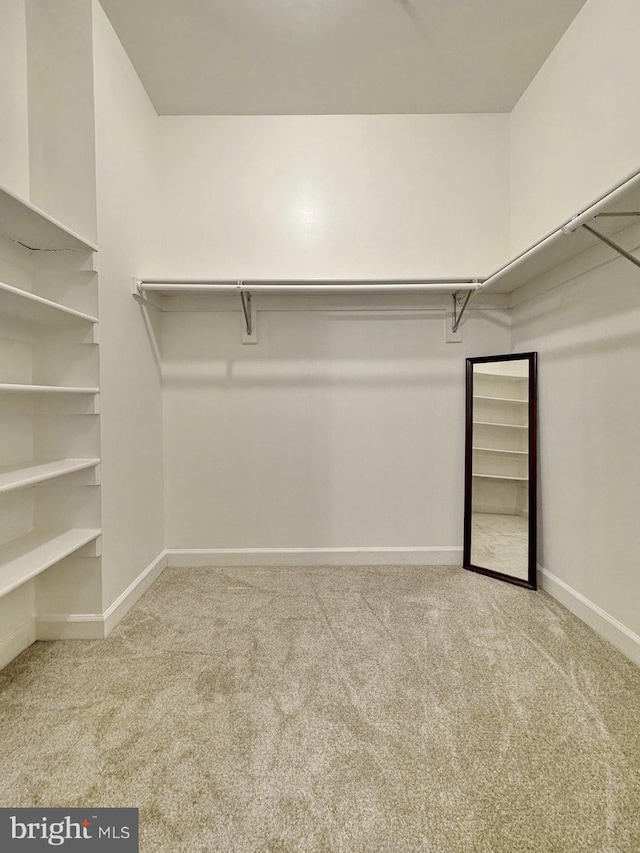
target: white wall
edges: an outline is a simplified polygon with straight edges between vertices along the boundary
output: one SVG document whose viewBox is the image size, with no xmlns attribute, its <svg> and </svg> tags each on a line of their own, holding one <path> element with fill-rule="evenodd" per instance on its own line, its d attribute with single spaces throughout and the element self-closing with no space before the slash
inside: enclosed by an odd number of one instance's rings
<svg viewBox="0 0 640 853">
<path fill-rule="evenodd" d="M 30 201 L 91 242 L 96 242 L 95 161 L 92 25 L 92 0 L 26 0 L 28 79 L 30 193 Z"/>
<path fill-rule="evenodd" d="M 25 5 L 24 0 L 4 0 L 0 5 L 0 81 L 2 81 L 0 95 L 0 184 L 15 194 L 25 198 L 29 197 L 29 167 L 26 28 Z"/>
<path fill-rule="evenodd" d="M 336 312 L 328 311 L 258 311 L 258 345 L 241 345 L 239 313 L 170 313 L 163 315 L 167 546 L 172 549 L 263 548 L 442 548 L 462 545 L 465 356 L 509 351 L 510 337 L 502 316 L 489 314 L 466 325 L 463 344 L 445 344 L 443 313 Z"/>
<path fill-rule="evenodd" d="M 157 116 L 99 4 L 94 3 L 97 177 L 98 194 L 100 327 L 103 548 L 103 606 L 108 607 L 158 555 L 164 547 L 163 521 L 162 418 L 160 372 L 141 312 L 131 296 L 131 275 L 154 264 L 159 250 L 156 131 Z"/>
<path fill-rule="evenodd" d="M 234 313 L 165 313 L 163 321 L 167 543 L 169 548 L 289 548 L 458 546 L 462 535 L 464 356 L 467 345 L 477 354 L 509 350 L 508 329 L 483 321 L 464 346 L 445 345 L 443 314 L 407 317 L 279 311 L 259 313 L 259 344 L 248 348 L 240 343 L 240 314 Z M 508 243 L 507 116 L 376 116 L 162 117 L 163 259 L 149 275 L 276 278 L 467 276 L 491 269 L 503 259 Z"/>
<path fill-rule="evenodd" d="M 543 580 L 553 592 L 586 619 L 640 662 L 640 639 L 626 643 L 624 631 L 612 630 L 611 621 L 602 620 L 597 607 L 631 631 L 640 636 L 640 594 L 638 512 L 640 461 L 637 445 L 640 416 L 640 289 L 637 269 L 605 248 L 596 248 L 587 256 L 565 265 L 514 294 L 513 333 L 516 351 L 537 350 L 539 354 L 539 423 L 541 518 L 539 563 L 554 577 Z M 637 252 L 640 247 L 640 227 L 625 236 L 627 246 Z M 555 577 L 596 607 L 584 607 L 579 598 L 554 582 Z"/>
<path fill-rule="evenodd" d="M 640 409 L 637 378 L 640 360 L 637 331 L 640 314 L 638 270 L 602 246 L 561 266 L 513 294 L 513 335 L 515 351 L 539 351 L 540 412 L 540 561 L 545 588 L 640 663 L 640 583 L 638 579 L 637 488 L 640 472 L 635 446 Z M 638 105 L 640 6 L 635 0 L 588 0 L 511 114 L 511 252 L 518 252 L 611 189 L 640 167 L 640 112 Z M 631 230 L 621 239 L 635 252 L 640 245 L 640 232 Z"/>
<path fill-rule="evenodd" d="M 640 110 L 638 106 L 638 81 L 640 77 L 640 51 L 637 44 L 640 27 L 640 4 L 635 0 L 588 0 L 512 112 L 510 119 L 511 147 L 511 252 L 516 253 L 605 193 L 629 174 L 640 168 Z"/>
<path fill-rule="evenodd" d="M 487 273 L 504 261 L 508 248 L 508 117 L 504 115 L 306 116 L 161 117 L 163 202 L 163 272 L 176 275 L 234 277 L 316 277 L 469 276 Z"/>
</svg>

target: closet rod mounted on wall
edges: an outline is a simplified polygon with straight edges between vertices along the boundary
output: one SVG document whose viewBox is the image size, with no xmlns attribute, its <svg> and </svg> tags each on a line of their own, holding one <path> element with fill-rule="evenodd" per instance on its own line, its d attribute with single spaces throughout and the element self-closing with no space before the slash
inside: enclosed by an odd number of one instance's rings
<svg viewBox="0 0 640 853">
<path fill-rule="evenodd" d="M 145 298 L 146 293 L 155 293 L 166 296 L 189 293 L 238 293 L 241 299 L 245 330 L 243 337 L 245 343 L 256 343 L 255 307 L 250 296 L 261 291 L 267 293 L 394 293 L 447 292 L 452 294 L 453 304 L 447 335 L 457 333 L 463 316 L 474 295 L 502 281 L 502 292 L 508 293 L 557 264 L 585 250 L 585 241 L 568 241 L 568 252 L 557 251 L 563 238 L 577 231 L 588 232 L 640 268 L 640 260 L 606 235 L 585 223 L 600 217 L 637 217 L 640 198 L 640 171 L 636 171 L 590 205 L 555 229 L 551 231 L 490 275 L 484 278 L 402 279 L 236 279 L 134 278 L 133 294 L 136 299 L 155 308 L 161 307 Z M 610 209 L 616 202 L 633 209 L 619 210 Z M 544 266 L 544 257 L 552 262 Z"/>
<path fill-rule="evenodd" d="M 287 293 L 324 292 L 361 292 L 365 293 L 386 292 L 444 292 L 474 290 L 480 286 L 479 282 L 469 279 L 368 279 L 348 280 L 342 279 L 294 280 L 276 279 L 278 280 L 246 279 L 234 281 L 226 280 L 194 279 L 137 279 L 137 291 L 141 296 L 146 292 L 156 292 L 164 294 L 178 293 L 253 292 Z"/>
<path fill-rule="evenodd" d="M 466 279 L 325 279 L 303 280 L 246 279 L 233 281 L 227 280 L 193 279 L 135 279 L 134 281 L 134 294 L 140 301 L 147 302 L 144 298 L 146 293 L 156 293 L 164 295 L 192 293 L 238 293 L 240 297 L 245 327 L 243 338 L 244 343 L 256 343 L 255 308 L 252 304 L 252 296 L 259 292 L 284 294 L 325 293 L 395 293 L 454 292 L 453 332 L 456 333 L 462 314 L 456 311 L 460 292 L 470 294 L 481 286 L 479 281 Z"/>
<path fill-rule="evenodd" d="M 549 232 L 539 240 L 489 276 L 483 280 L 480 290 L 484 290 L 515 270 L 525 262 L 563 237 L 573 233 L 588 221 L 598 217 L 635 216 L 635 212 L 625 211 L 612 211 L 607 209 L 631 191 L 637 191 L 640 187 L 640 172 L 636 171 L 607 193 L 590 205 L 555 229 Z M 619 247 L 612 241 L 608 244 L 617 251 Z M 586 228 L 596 236 L 602 239 L 600 232 L 594 233 L 592 229 Z"/>
<path fill-rule="evenodd" d="M 452 331 L 455 333 L 472 296 L 489 287 L 518 270 L 525 263 L 535 258 L 568 235 L 582 228 L 640 268 L 640 261 L 609 237 L 586 224 L 587 221 L 603 217 L 637 217 L 640 213 L 636 211 L 611 211 L 610 207 L 615 203 L 625 199 L 629 192 L 633 190 L 635 201 L 637 191 L 640 187 L 640 172 L 636 171 L 607 193 L 557 228 L 549 232 L 536 242 L 482 281 L 478 287 L 465 295 L 454 294 L 454 307 Z"/>
</svg>

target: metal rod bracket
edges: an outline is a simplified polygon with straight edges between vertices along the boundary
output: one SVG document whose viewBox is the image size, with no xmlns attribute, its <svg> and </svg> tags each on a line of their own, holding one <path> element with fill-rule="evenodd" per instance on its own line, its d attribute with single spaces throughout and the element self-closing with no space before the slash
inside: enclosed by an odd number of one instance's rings
<svg viewBox="0 0 640 853">
<path fill-rule="evenodd" d="M 452 328 L 452 333 L 456 334 L 463 316 L 473 292 L 471 290 L 463 294 L 457 292 L 453 294 L 453 305 Z"/>
<path fill-rule="evenodd" d="M 583 223 L 582 227 L 591 234 L 611 248 L 627 260 L 636 266 L 640 268 L 640 260 L 617 243 L 607 236 L 598 231 L 592 227 Z"/>
<path fill-rule="evenodd" d="M 238 280 L 237 285 L 241 301 L 244 323 L 242 337 L 243 344 L 253 344 L 257 343 L 257 316 L 251 293 L 243 288 L 243 282 Z"/>
</svg>

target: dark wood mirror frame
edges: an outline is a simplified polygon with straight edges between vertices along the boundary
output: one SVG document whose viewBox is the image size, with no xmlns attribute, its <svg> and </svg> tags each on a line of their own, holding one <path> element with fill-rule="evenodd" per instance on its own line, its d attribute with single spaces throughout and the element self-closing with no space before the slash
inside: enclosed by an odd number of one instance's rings
<svg viewBox="0 0 640 853">
<path fill-rule="evenodd" d="M 537 354 L 533 352 L 471 358 L 466 360 L 466 411 L 465 498 L 463 568 L 534 590 L 538 587 L 536 573 L 537 565 L 537 398 Z M 475 565 L 471 563 L 472 531 L 473 481 L 473 416 L 474 394 L 474 365 L 486 363 L 495 363 L 527 359 L 528 363 L 528 517 L 528 574 L 526 579 L 489 568 Z"/>
</svg>

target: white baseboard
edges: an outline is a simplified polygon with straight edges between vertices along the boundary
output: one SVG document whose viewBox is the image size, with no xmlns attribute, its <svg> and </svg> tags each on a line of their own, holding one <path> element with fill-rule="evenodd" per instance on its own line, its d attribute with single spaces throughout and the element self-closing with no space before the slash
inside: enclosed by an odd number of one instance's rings
<svg viewBox="0 0 640 853">
<path fill-rule="evenodd" d="M 435 547 L 393 547 L 297 548 L 204 549 L 167 549 L 168 567 L 270 566 L 307 566 L 340 565 L 360 566 L 371 565 L 460 565 L 462 560 L 462 547 L 454 546 Z"/>
<path fill-rule="evenodd" d="M 167 558 L 166 551 L 162 551 L 107 609 L 103 615 L 104 623 L 104 636 L 107 637 L 113 629 L 159 576 L 167 566 Z"/>
<path fill-rule="evenodd" d="M 640 637 L 612 616 L 543 567 L 538 565 L 538 584 L 547 592 L 601 636 L 608 641 L 634 662 L 640 666 Z"/>
<path fill-rule="evenodd" d="M 26 621 L 10 634 L 0 641 L 0 669 L 4 668 L 16 657 L 36 641 L 35 619 L 31 618 Z"/>
<path fill-rule="evenodd" d="M 113 629 L 161 573 L 167 565 L 166 552 L 162 551 L 103 613 L 49 615 L 36 618 L 36 631 L 37 639 L 44 640 L 73 639 L 105 639 Z"/>
<path fill-rule="evenodd" d="M 68 640 L 72 639 L 91 640 L 104 639 L 104 622 L 103 615 L 99 613 L 87 613 L 85 614 L 53 614 L 41 617 L 36 617 L 36 635 L 38 640 Z"/>
</svg>

